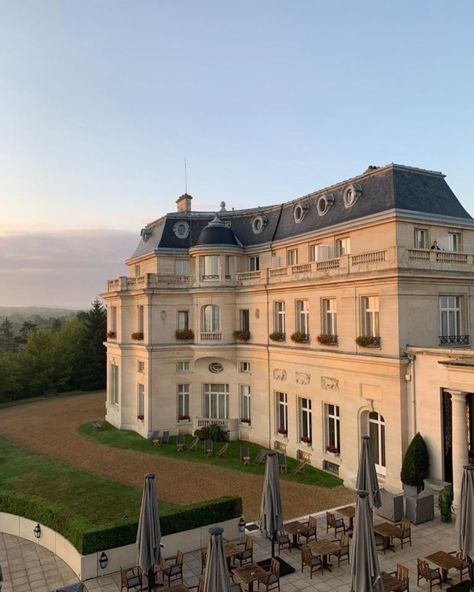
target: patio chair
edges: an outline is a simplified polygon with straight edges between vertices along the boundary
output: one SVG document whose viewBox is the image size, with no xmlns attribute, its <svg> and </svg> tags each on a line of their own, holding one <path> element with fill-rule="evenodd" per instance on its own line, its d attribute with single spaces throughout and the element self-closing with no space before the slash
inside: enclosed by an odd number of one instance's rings
<svg viewBox="0 0 474 592">
<path fill-rule="evenodd" d="M 401 529 L 401 533 L 398 535 L 393 535 L 392 539 L 396 538 L 400 539 L 401 545 L 401 549 L 403 549 L 404 542 L 408 541 L 411 547 L 412 543 L 411 538 L 411 524 L 408 518 L 403 518 L 398 525 Z"/>
<path fill-rule="evenodd" d="M 192 591 L 200 592 L 204 592 L 204 584 L 205 584 L 203 576 L 200 576 L 198 583 L 196 586 L 193 586 L 189 587 L 189 590 Z"/>
<path fill-rule="evenodd" d="M 92 423 L 92 427 L 96 430 L 101 430 L 104 426 L 105 422 L 100 420 L 99 420 Z"/>
<path fill-rule="evenodd" d="M 439 584 L 440 588 L 442 588 L 442 578 L 441 573 L 439 568 L 431 568 L 426 560 L 421 559 L 417 557 L 417 586 L 419 586 L 420 579 L 424 579 L 429 582 L 430 586 L 430 592 L 431 592 L 434 584 Z"/>
<path fill-rule="evenodd" d="M 293 473 L 294 474 L 304 473 L 305 466 L 309 463 L 308 462 L 307 460 L 301 460 L 295 469 Z"/>
<path fill-rule="evenodd" d="M 240 458 L 244 465 L 248 465 L 250 462 L 250 458 L 249 447 L 247 446 L 241 446 L 240 449 Z"/>
<path fill-rule="evenodd" d="M 245 540 L 245 544 L 244 551 L 238 555 L 236 557 L 240 565 L 253 562 L 253 545 L 254 541 L 252 537 L 246 535 Z"/>
<path fill-rule="evenodd" d="M 214 445 L 214 441 L 210 439 L 206 439 L 204 442 L 204 452 L 208 457 L 213 455 Z"/>
<path fill-rule="evenodd" d="M 291 553 L 292 545 L 289 536 L 285 531 L 280 531 L 277 535 L 277 539 L 276 539 L 278 546 L 278 553 L 280 553 L 281 549 L 285 549 L 286 547 Z"/>
<path fill-rule="evenodd" d="M 286 456 L 285 454 L 278 452 L 277 451 L 278 465 L 280 473 L 287 473 L 287 469 Z"/>
<path fill-rule="evenodd" d="M 335 555 L 338 561 L 338 567 L 340 567 L 340 562 L 346 560 L 350 565 L 349 546 L 349 535 L 344 533 L 343 533 L 340 539 L 336 540 L 332 542 L 339 542 L 339 549 L 329 555 Z"/>
<path fill-rule="evenodd" d="M 127 591 L 131 590 L 135 591 L 138 590 L 143 591 L 143 580 L 142 573 L 141 569 L 137 566 L 132 568 L 124 569 L 120 566 L 121 580 L 121 591 L 125 589 Z"/>
<path fill-rule="evenodd" d="M 255 464 L 263 464 L 265 461 L 268 450 L 264 449 L 260 449 L 258 453 L 253 462 Z"/>
<path fill-rule="evenodd" d="M 176 437 L 176 445 L 178 452 L 182 452 L 184 450 L 185 444 L 185 438 L 184 434 L 178 434 Z"/>
<path fill-rule="evenodd" d="M 465 569 L 468 573 L 469 568 L 466 556 L 465 555 L 462 551 L 451 551 L 453 552 L 449 552 L 449 554 L 454 556 L 462 561 L 461 565 L 458 569 L 460 577 L 460 581 L 464 580 L 463 579 L 463 573 Z"/>
<path fill-rule="evenodd" d="M 265 587 L 266 592 L 270 590 L 280 590 L 280 564 L 278 560 L 272 557 L 270 567 L 270 572 L 260 580 L 258 585 L 259 591 L 261 585 Z"/>
<path fill-rule="evenodd" d="M 156 445 L 168 444 L 169 442 L 169 431 L 164 431 L 162 436 L 157 438 L 158 439 L 153 440 L 153 444 Z"/>
<path fill-rule="evenodd" d="M 298 535 L 304 537 L 307 544 L 312 539 L 317 541 L 317 519 L 313 516 L 309 516 L 308 524 L 303 524 L 300 529 Z"/>
<path fill-rule="evenodd" d="M 303 572 L 304 567 L 307 566 L 310 568 L 310 578 L 312 579 L 313 572 L 317 571 L 321 571 L 321 575 L 324 573 L 323 561 L 321 555 L 314 555 L 309 547 L 303 546 L 301 549 L 301 560 L 302 558 L 301 571 Z"/>
<path fill-rule="evenodd" d="M 188 451 L 194 451 L 196 448 L 199 442 L 199 438 L 195 436 L 188 448 Z"/>
<path fill-rule="evenodd" d="M 381 535 L 376 533 L 375 532 L 374 537 L 377 550 L 382 550 L 385 556 L 387 547 L 387 542 L 385 538 Z"/>
<path fill-rule="evenodd" d="M 337 533 L 341 530 L 345 534 L 345 524 L 343 518 L 336 518 L 335 514 L 331 512 L 326 512 L 326 533 L 328 533 L 330 528 L 334 528 L 334 536 L 337 537 Z"/>
<path fill-rule="evenodd" d="M 155 441 L 160 439 L 160 430 L 156 430 L 151 432 L 150 439 L 153 444 L 155 443 Z"/>
<path fill-rule="evenodd" d="M 207 560 L 207 550 L 205 549 L 201 549 L 201 574 L 203 574 L 206 566 Z"/>
<path fill-rule="evenodd" d="M 400 586 L 396 589 L 400 592 L 409 592 L 409 572 L 408 568 L 398 563 L 396 571 L 390 572 L 389 571 L 389 575 L 393 576 L 398 582 Z"/>
<path fill-rule="evenodd" d="M 163 569 L 163 582 L 166 577 L 168 580 L 168 587 L 170 587 L 172 582 L 180 580 L 183 585 L 183 553 L 178 550 L 174 562 Z"/>
<path fill-rule="evenodd" d="M 216 455 L 216 456 L 221 457 L 226 457 L 227 452 L 229 445 L 229 443 L 225 443 L 219 450 Z"/>
</svg>

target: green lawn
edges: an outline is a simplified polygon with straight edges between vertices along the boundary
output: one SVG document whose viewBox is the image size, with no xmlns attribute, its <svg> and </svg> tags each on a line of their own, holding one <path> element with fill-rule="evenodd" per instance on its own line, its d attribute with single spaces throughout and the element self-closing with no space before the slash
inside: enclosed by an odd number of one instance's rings
<svg viewBox="0 0 474 592">
<path fill-rule="evenodd" d="M 263 447 L 244 441 L 236 441 L 230 442 L 226 457 L 206 457 L 203 451 L 203 444 L 199 443 L 196 450 L 179 452 L 176 447 L 174 437 L 170 438 L 169 444 L 160 446 L 154 446 L 151 441 L 145 439 L 133 431 L 118 430 L 106 422 L 100 429 L 94 428 L 91 422 L 78 427 L 77 431 L 84 437 L 112 447 L 127 449 L 132 449 L 149 454 L 162 455 L 182 459 L 193 462 L 210 464 L 244 472 L 264 475 L 264 464 L 254 464 L 244 465 L 240 459 L 240 446 L 248 446 L 252 461 Z M 299 462 L 294 459 L 287 457 L 288 473 L 280 475 L 282 479 L 313 485 L 328 487 L 334 487 L 342 484 L 342 480 L 330 474 L 310 466 L 306 466 L 303 474 L 293 475 L 292 473 Z M 215 451 L 219 450 L 223 443 L 216 442 L 214 446 Z M 186 436 L 186 446 L 192 441 L 191 436 Z"/>
</svg>

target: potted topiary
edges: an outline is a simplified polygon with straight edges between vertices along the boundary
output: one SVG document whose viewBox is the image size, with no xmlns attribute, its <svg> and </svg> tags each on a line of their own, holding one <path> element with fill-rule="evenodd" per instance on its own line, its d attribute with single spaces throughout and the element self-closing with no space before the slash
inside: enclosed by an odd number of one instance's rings
<svg viewBox="0 0 474 592">
<path fill-rule="evenodd" d="M 440 512 L 441 521 L 446 522 L 451 522 L 451 510 L 453 498 L 451 487 L 444 487 L 439 493 L 438 501 Z"/>
<path fill-rule="evenodd" d="M 404 455 L 400 477 L 404 485 L 405 492 L 409 495 L 418 494 L 423 488 L 423 480 L 429 477 L 429 453 L 425 441 L 419 432 L 413 438 L 409 446 Z"/>
</svg>

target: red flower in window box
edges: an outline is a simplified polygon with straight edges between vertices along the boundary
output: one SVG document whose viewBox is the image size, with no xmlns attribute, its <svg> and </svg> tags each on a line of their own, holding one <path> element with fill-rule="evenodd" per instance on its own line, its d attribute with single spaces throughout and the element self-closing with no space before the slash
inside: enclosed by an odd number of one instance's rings
<svg viewBox="0 0 474 592">
<path fill-rule="evenodd" d="M 131 335 L 132 340 L 135 340 L 140 341 L 144 339 L 144 336 L 143 332 L 133 332 Z"/>
<path fill-rule="evenodd" d="M 116 337 L 116 332 L 111 330 L 107 332 L 107 338 L 110 339 L 115 339 Z"/>
<path fill-rule="evenodd" d="M 190 421 L 190 416 L 188 415 L 181 415 L 178 417 L 178 421 Z"/>
<path fill-rule="evenodd" d="M 333 454 L 338 454 L 339 452 L 338 448 L 334 445 L 327 445 L 326 447 L 326 451 Z"/>
<path fill-rule="evenodd" d="M 312 442 L 311 438 L 308 436 L 301 436 L 300 441 L 307 444 L 311 444 Z"/>
<path fill-rule="evenodd" d="M 137 415 L 137 419 L 141 421 L 145 420 L 144 419 L 144 415 Z"/>
<path fill-rule="evenodd" d="M 287 434 L 287 430 L 285 428 L 281 427 L 279 427 L 277 431 L 279 434 L 284 435 L 286 436 Z"/>
</svg>

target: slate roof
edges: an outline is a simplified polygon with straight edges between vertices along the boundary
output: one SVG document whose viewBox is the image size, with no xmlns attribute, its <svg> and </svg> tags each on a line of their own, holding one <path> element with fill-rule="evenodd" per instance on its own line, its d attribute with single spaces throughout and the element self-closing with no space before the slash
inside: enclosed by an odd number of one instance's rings
<svg viewBox="0 0 474 592">
<path fill-rule="evenodd" d="M 463 207 L 446 182 L 442 173 L 393 164 L 380 167 L 370 167 L 361 175 L 280 205 L 229 212 L 223 211 L 219 212 L 220 219 L 231 226 L 231 232 L 220 227 L 211 231 L 203 229 L 214 219 L 215 213 L 193 212 L 173 212 L 147 226 L 145 230 L 149 235 L 142 238 L 132 258 L 159 249 L 187 249 L 198 244 L 241 244 L 246 247 L 284 239 L 391 210 L 399 210 L 456 218 L 462 221 L 472 220 L 471 216 Z M 344 202 L 344 193 L 350 185 L 360 193 L 353 206 L 347 208 Z M 177 238 L 174 228 L 178 221 L 185 221 L 189 226 L 189 232 L 186 238 Z M 324 195 L 330 204 L 324 216 L 318 212 L 318 200 Z M 299 224 L 295 220 L 294 209 L 298 205 L 303 205 L 306 209 Z M 258 234 L 254 232 L 253 225 L 257 217 L 261 218 L 261 230 Z M 221 239 L 224 243 L 215 243 Z"/>
<path fill-rule="evenodd" d="M 226 226 L 216 214 L 214 219 L 205 226 L 201 231 L 197 240 L 196 245 L 202 246 L 203 245 L 220 245 L 235 246 L 238 244 L 233 231 L 230 226 Z"/>
</svg>

